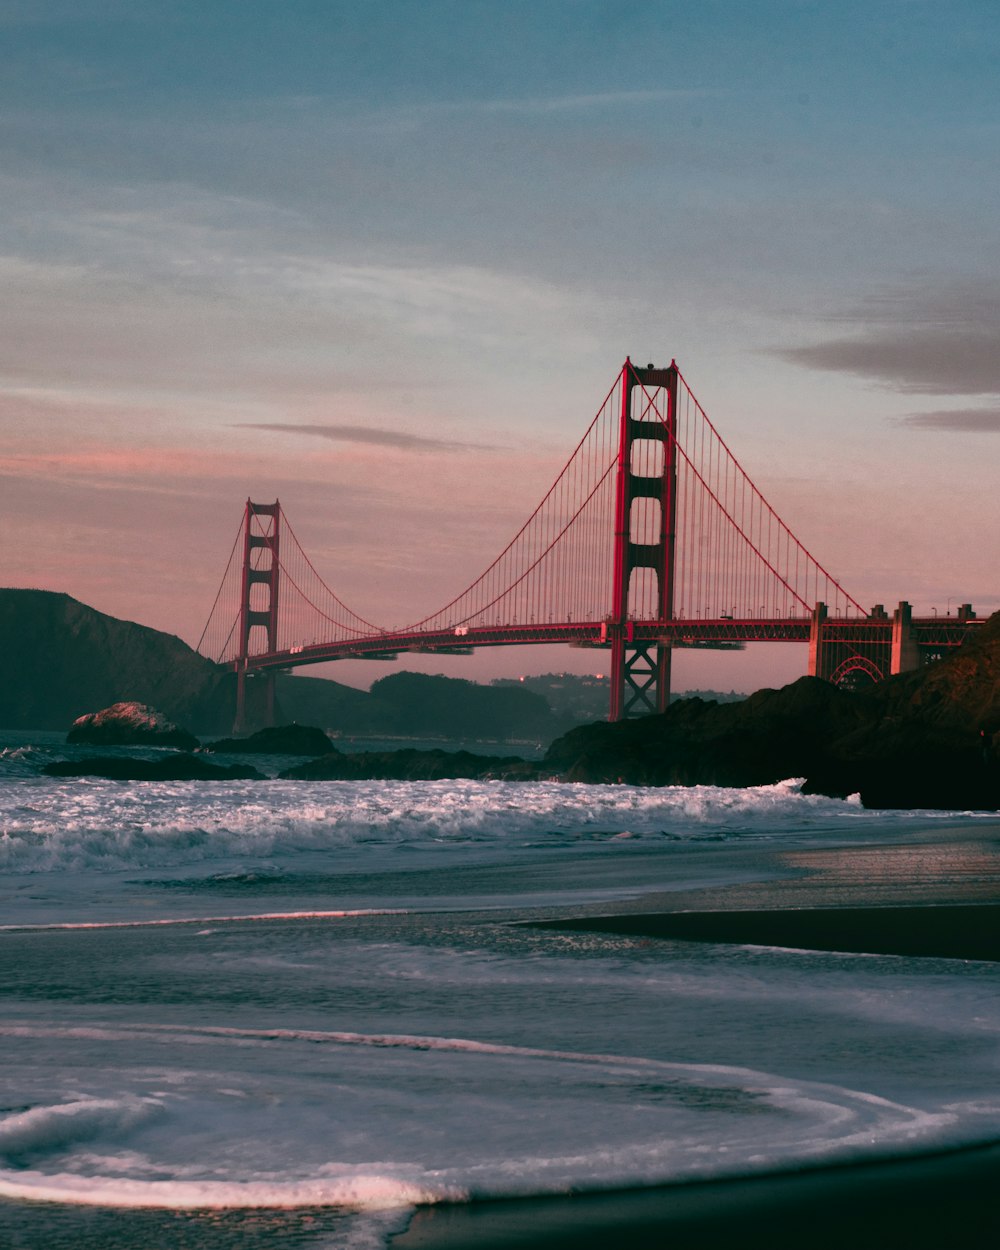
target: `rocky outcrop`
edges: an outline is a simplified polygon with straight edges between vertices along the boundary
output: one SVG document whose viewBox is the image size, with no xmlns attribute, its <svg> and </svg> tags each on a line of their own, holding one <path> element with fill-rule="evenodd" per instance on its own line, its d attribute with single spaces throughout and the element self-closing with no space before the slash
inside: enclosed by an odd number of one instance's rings
<svg viewBox="0 0 1000 1250">
<path fill-rule="evenodd" d="M 758 785 L 803 776 L 806 790 L 840 797 L 857 792 L 868 807 L 964 809 L 1000 809 L 1000 614 L 996 614 L 953 654 L 929 666 L 890 679 L 864 693 L 848 694 L 814 678 L 803 678 L 779 690 L 761 690 L 741 704 L 724 704 L 682 699 L 661 715 L 613 724 L 602 723 L 578 728 L 552 744 L 543 765 L 571 781 L 619 781 L 651 785 L 677 784 Z"/>
<path fill-rule="evenodd" d="M 555 742 L 540 763 L 437 751 L 399 751 L 344 755 L 338 752 L 287 771 L 285 777 L 356 779 L 472 778 L 545 779 L 605 783 L 746 786 L 770 784 L 792 777 L 805 777 L 805 790 L 841 797 L 857 792 L 868 807 L 1000 810 L 1000 617 L 998 613 L 954 654 L 930 666 L 891 679 L 865 693 L 848 693 L 816 678 L 803 678 L 778 690 L 761 690 L 743 702 L 721 704 L 696 698 L 677 701 L 661 715 L 610 724 L 602 722 L 574 729 Z"/>
<path fill-rule="evenodd" d="M 501 757 L 482 756 L 463 751 L 401 749 L 395 751 L 346 753 L 335 750 L 329 754 L 286 770 L 278 775 L 283 779 L 326 780 L 403 780 L 486 779 L 533 780 L 539 776 L 536 766 L 517 757 Z"/>
<path fill-rule="evenodd" d="M 67 735 L 67 743 L 83 743 L 105 745 L 150 745 L 176 747 L 185 750 L 193 750 L 200 744 L 195 736 L 168 720 L 164 714 L 144 704 L 129 701 L 116 703 L 99 711 L 86 714 L 76 719 Z"/>
<path fill-rule="evenodd" d="M 228 767 L 215 764 L 199 756 L 184 753 L 168 755 L 155 760 L 145 760 L 118 756 L 56 761 L 45 765 L 41 771 L 46 775 L 56 777 L 73 777 L 86 776 L 125 781 L 223 780 L 262 779 L 262 774 L 250 766 L 233 765 Z"/>
<path fill-rule="evenodd" d="M 863 714 L 856 729 L 832 740 L 824 765 L 808 776 L 808 787 L 822 793 L 859 792 L 867 806 L 1000 809 L 1000 613 L 993 615 L 958 651 L 926 668 L 894 677 L 869 691 L 859 700 Z"/>
<path fill-rule="evenodd" d="M 766 784 L 793 776 L 808 776 L 825 761 L 831 736 L 852 731 L 861 721 L 857 698 L 819 679 L 806 677 L 778 690 L 761 690 L 742 702 L 721 704 L 696 698 L 676 701 L 664 714 L 610 724 L 605 722 L 575 729 L 552 744 L 544 758 L 544 767 L 568 780 L 653 785 L 696 785 L 748 786 Z"/>
<path fill-rule="evenodd" d="M 322 756 L 334 751 L 333 743 L 322 730 L 304 725 L 293 724 L 262 729 L 244 739 L 227 738 L 207 744 L 205 750 L 217 753 L 258 754 L 280 754 L 314 756 Z"/>
</svg>

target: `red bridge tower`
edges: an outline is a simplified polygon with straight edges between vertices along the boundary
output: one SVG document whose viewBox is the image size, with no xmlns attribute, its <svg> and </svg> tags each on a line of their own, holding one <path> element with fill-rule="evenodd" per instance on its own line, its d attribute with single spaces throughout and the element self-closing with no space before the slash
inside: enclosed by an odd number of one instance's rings
<svg viewBox="0 0 1000 1250">
<path fill-rule="evenodd" d="M 246 684 L 251 634 L 254 629 L 263 628 L 266 633 L 266 647 L 253 649 L 253 654 L 263 651 L 272 653 L 278 650 L 278 635 L 280 504 L 278 500 L 271 504 L 254 503 L 247 498 L 245 509 L 237 665 L 237 701 L 235 731 L 242 732 L 246 723 Z M 274 671 L 266 670 L 267 723 L 274 724 Z M 256 586 L 266 587 L 266 595 L 254 590 Z"/>
<path fill-rule="evenodd" d="M 627 357 L 621 373 L 621 415 L 617 465 L 612 609 L 609 632 L 612 646 L 610 721 L 664 710 L 669 702 L 671 649 L 666 643 L 636 641 L 629 612 L 630 587 L 634 570 L 650 569 L 657 582 L 658 621 L 664 622 L 673 619 L 673 586 L 677 499 L 676 435 L 678 372 L 674 360 L 668 368 L 636 368 Z M 650 541 L 637 541 L 632 537 L 636 520 L 633 503 L 641 499 L 655 500 L 659 506 L 659 534 Z M 667 403 L 654 408 L 648 392 L 663 388 Z"/>
</svg>

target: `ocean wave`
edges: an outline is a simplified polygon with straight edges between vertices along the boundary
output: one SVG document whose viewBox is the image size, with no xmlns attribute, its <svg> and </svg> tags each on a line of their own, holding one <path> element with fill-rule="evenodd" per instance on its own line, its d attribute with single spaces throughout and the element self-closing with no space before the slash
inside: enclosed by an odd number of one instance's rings
<svg viewBox="0 0 1000 1250">
<path fill-rule="evenodd" d="M 156 1207 L 172 1209 L 269 1208 L 333 1206 L 376 1211 L 466 1198 L 467 1194 L 440 1186 L 424 1186 L 390 1175 L 363 1172 L 356 1175 L 320 1176 L 294 1180 L 200 1181 L 131 1179 L 127 1177 L 79 1175 L 67 1172 L 49 1174 L 33 1170 L 0 1171 L 0 1196 L 6 1198 L 100 1206 L 135 1207 Z"/>
<path fill-rule="evenodd" d="M 287 1155 L 288 1132 L 301 1132 L 301 1110 L 273 1094 L 273 1058 L 248 1085 L 234 1090 L 192 1079 L 188 1060 L 163 1097 L 95 1098 L 30 1108 L 0 1120 L 0 1196 L 89 1204 L 178 1208 L 330 1205 L 362 1210 L 447 1201 L 547 1195 L 720 1177 L 907 1153 L 960 1141 L 971 1120 L 950 1109 L 908 1106 L 873 1093 L 737 1067 L 499 1044 L 472 1038 L 294 1029 L 109 1025 L 103 1028 L 29 1026 L 6 1037 L 100 1047 L 123 1046 L 152 1058 L 151 1042 L 175 1056 L 193 1045 L 206 1055 L 201 1072 L 216 1074 L 227 1042 L 240 1048 L 229 1082 L 249 1079 L 248 1055 L 278 1048 L 283 1069 L 315 1059 L 317 1046 L 336 1051 L 337 1099 L 329 1108 L 326 1134 L 306 1134 L 297 1159 Z M 401 1120 L 377 1115 L 372 1104 L 373 1083 L 395 1090 L 386 1103 Z M 156 1133 L 163 1098 L 170 1101 L 168 1136 Z M 538 1111 L 554 1097 L 559 1123 Z M 443 1105 L 438 1094 L 442 1078 L 451 1091 Z M 995 1134 L 995 1107 L 988 1119 Z"/>
<path fill-rule="evenodd" d="M 163 1106 L 158 1100 L 134 1097 L 118 1099 L 87 1098 L 49 1106 L 34 1107 L 7 1116 L 0 1121 L 0 1157 L 7 1158 L 50 1153 L 111 1132 L 116 1136 L 127 1132 L 156 1113 Z"/>
<path fill-rule="evenodd" d="M 556 783 L 440 782 L 367 782 L 149 783 L 133 785 L 102 781 L 41 782 L 37 779 L 6 784 L 0 791 L 0 867 L 9 872 L 39 872 L 86 869 L 114 871 L 200 864 L 237 857 L 289 857 L 303 852 L 388 847 L 422 849 L 461 846 L 577 846 L 586 841 L 732 839 L 751 836 L 777 837 L 806 830 L 833 829 L 870 818 L 857 801 L 803 795 L 797 779 L 754 788 L 585 786 Z"/>
</svg>

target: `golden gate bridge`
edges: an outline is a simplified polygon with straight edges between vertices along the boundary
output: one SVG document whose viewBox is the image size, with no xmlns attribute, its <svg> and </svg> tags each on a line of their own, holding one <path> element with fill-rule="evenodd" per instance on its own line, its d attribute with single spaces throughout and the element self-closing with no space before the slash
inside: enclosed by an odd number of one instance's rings
<svg viewBox="0 0 1000 1250">
<path fill-rule="evenodd" d="M 917 619 L 904 601 L 889 615 L 881 604 L 868 611 L 804 547 L 750 479 L 701 407 L 677 366 L 636 366 L 627 358 L 592 420 L 551 487 L 514 537 L 478 578 L 438 610 L 403 628 L 382 629 L 347 606 L 312 565 L 279 503 L 248 502 L 198 650 L 237 675 L 237 726 L 244 724 L 248 676 L 267 676 L 268 710 L 274 716 L 273 674 L 293 667 L 348 658 L 393 659 L 406 652 L 469 654 L 476 647 L 559 643 L 610 649 L 610 720 L 664 710 L 669 700 L 672 652 L 678 648 L 738 649 L 753 641 L 808 643 L 810 673 L 842 685 L 877 680 L 925 662 L 960 644 L 977 622 L 970 604 L 961 605 L 955 617 Z"/>
</svg>

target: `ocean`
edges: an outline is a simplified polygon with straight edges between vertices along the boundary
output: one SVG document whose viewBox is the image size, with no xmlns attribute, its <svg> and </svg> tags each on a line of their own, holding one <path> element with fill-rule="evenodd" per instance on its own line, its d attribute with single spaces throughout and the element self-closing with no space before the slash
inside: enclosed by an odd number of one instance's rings
<svg viewBox="0 0 1000 1250">
<path fill-rule="evenodd" d="M 538 920 L 640 911 L 997 899 L 996 814 L 867 811 L 856 801 L 802 795 L 798 781 L 745 790 L 486 782 L 119 782 L 41 777 L 45 761 L 94 749 L 64 747 L 58 735 L 5 733 L 0 738 L 0 1242 L 4 1250 L 116 1250 L 122 1248 L 381 1250 L 407 1231 L 416 1211 L 508 1199 L 669 1186 L 951 1152 L 1000 1139 L 998 964 L 986 961 L 698 941 L 541 927 Z M 287 761 L 269 757 L 257 765 L 272 773 Z"/>
</svg>

